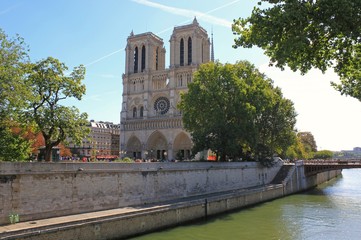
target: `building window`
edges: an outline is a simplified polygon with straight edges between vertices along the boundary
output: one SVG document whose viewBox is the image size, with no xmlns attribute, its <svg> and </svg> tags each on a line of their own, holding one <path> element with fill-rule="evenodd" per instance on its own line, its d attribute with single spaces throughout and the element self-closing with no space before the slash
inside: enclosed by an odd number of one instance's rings
<svg viewBox="0 0 361 240">
<path fill-rule="evenodd" d="M 133 109 L 133 118 L 136 118 L 137 116 L 137 109 L 135 106 Z"/>
<path fill-rule="evenodd" d="M 192 40 L 190 36 L 188 39 L 188 65 L 191 65 L 192 61 Z"/>
<path fill-rule="evenodd" d="M 142 105 L 140 108 L 140 117 L 144 117 L 143 116 L 144 107 Z"/>
<path fill-rule="evenodd" d="M 137 73 L 138 71 L 138 47 L 136 47 L 134 51 L 134 73 Z"/>
<path fill-rule="evenodd" d="M 158 70 L 159 62 L 158 63 L 159 59 L 159 48 L 158 46 L 156 50 L 155 63 L 156 65 L 155 66 L 156 70 Z"/>
<path fill-rule="evenodd" d="M 191 73 L 187 73 L 187 84 L 191 82 Z"/>
<path fill-rule="evenodd" d="M 178 77 L 178 86 L 183 86 L 183 78 L 182 74 L 179 74 Z"/>
<path fill-rule="evenodd" d="M 184 66 L 184 44 L 183 37 L 180 42 L 180 66 Z"/>
<path fill-rule="evenodd" d="M 145 46 L 143 46 L 142 48 L 142 52 L 141 67 L 141 72 L 143 72 L 145 68 L 145 64 L 146 56 Z"/>
</svg>

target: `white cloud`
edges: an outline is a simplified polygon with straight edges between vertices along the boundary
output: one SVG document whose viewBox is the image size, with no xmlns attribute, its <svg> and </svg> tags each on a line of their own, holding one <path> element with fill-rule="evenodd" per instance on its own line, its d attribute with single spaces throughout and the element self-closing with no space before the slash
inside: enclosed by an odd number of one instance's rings
<svg viewBox="0 0 361 240">
<path fill-rule="evenodd" d="M 230 5 L 240 1 L 235 1 L 223 5 L 205 13 L 193 10 L 180 8 L 173 7 L 153 2 L 146 0 L 133 0 L 133 2 L 147 6 L 159 9 L 163 11 L 182 16 L 192 18 L 196 16 L 199 19 L 201 19 L 206 22 L 225 27 L 230 28 L 231 28 L 232 22 L 227 20 L 209 15 L 209 13 L 213 12 L 222 8 Z"/>
<path fill-rule="evenodd" d="M 353 98 L 343 96 L 330 85 L 331 81 L 336 82 L 340 79 L 331 69 L 324 74 L 318 70 L 312 70 L 304 76 L 288 69 L 282 71 L 264 64 L 259 67 L 260 71 L 265 73 L 269 77 L 274 80 L 275 85 L 280 87 L 285 97 L 293 101 L 298 114 L 297 121 L 297 129 L 300 131 L 310 131 L 315 137 L 319 149 L 340 150 L 352 149 L 354 147 L 361 146 L 361 102 Z"/>
</svg>

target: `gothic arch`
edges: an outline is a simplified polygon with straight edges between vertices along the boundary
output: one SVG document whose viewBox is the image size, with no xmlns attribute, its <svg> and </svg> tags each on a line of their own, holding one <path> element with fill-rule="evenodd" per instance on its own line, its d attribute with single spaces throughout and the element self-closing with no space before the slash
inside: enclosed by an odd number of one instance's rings
<svg viewBox="0 0 361 240">
<path fill-rule="evenodd" d="M 141 158 L 141 154 L 142 146 L 140 140 L 134 135 L 130 137 L 127 143 L 126 148 L 127 153 L 126 154 L 127 156 L 135 158 Z"/>
<path fill-rule="evenodd" d="M 178 134 L 174 140 L 173 147 L 174 151 L 174 155 L 177 160 L 180 160 L 189 159 L 191 154 L 192 142 L 190 138 L 186 133 L 182 132 Z"/>
<path fill-rule="evenodd" d="M 187 52 L 188 60 L 188 65 L 191 65 L 192 61 L 192 40 L 190 36 L 188 39 L 188 54 Z"/>
<path fill-rule="evenodd" d="M 138 48 L 137 45 L 134 50 L 134 59 L 133 57 L 134 65 L 134 73 L 137 73 L 138 71 L 138 59 L 139 55 Z"/>
<path fill-rule="evenodd" d="M 159 131 L 154 131 L 149 137 L 147 143 L 148 158 L 159 159 L 165 159 L 167 154 L 168 146 L 167 140 L 165 136 Z"/>
<path fill-rule="evenodd" d="M 159 47 L 157 47 L 155 53 L 155 70 L 158 70 L 159 66 Z"/>
<path fill-rule="evenodd" d="M 146 66 L 146 49 L 144 45 L 142 46 L 141 61 L 141 72 L 143 72 Z"/>
<path fill-rule="evenodd" d="M 144 114 L 144 108 L 142 105 L 140 108 L 140 112 L 139 116 L 142 118 Z"/>
<path fill-rule="evenodd" d="M 183 38 L 181 38 L 180 43 L 180 66 L 184 66 L 184 42 Z"/>
<path fill-rule="evenodd" d="M 136 118 L 137 116 L 137 108 L 135 107 L 133 107 L 133 118 Z"/>
</svg>

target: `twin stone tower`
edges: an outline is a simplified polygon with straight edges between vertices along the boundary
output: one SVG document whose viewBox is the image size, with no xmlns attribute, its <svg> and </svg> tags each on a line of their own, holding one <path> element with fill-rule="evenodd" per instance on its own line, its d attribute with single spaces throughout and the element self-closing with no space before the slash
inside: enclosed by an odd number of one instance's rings
<svg viewBox="0 0 361 240">
<path fill-rule="evenodd" d="M 123 96 L 121 114 L 120 149 L 121 157 L 129 157 L 139 159 L 154 159 L 163 160 L 186 159 L 190 157 L 192 145 L 190 134 L 184 130 L 182 122 L 182 113 L 177 107 L 181 93 L 188 91 L 188 83 L 192 82 L 194 72 L 198 69 L 199 65 L 210 61 L 210 48 L 211 44 L 206 30 L 200 26 L 195 17 L 192 24 L 175 27 L 170 38 L 170 68 L 165 68 L 166 49 L 165 51 L 163 39 L 150 32 L 135 35 L 131 33 L 127 39 L 125 69 L 123 76 Z"/>
</svg>

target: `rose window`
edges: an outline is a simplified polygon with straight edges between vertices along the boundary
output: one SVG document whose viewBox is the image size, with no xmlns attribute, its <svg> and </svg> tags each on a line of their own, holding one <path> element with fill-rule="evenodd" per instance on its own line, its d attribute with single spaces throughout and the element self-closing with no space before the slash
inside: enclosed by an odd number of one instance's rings
<svg viewBox="0 0 361 240">
<path fill-rule="evenodd" d="M 167 113 L 170 107 L 170 103 L 168 98 L 164 97 L 160 97 L 155 101 L 154 106 L 154 110 L 158 113 L 163 114 Z"/>
</svg>

